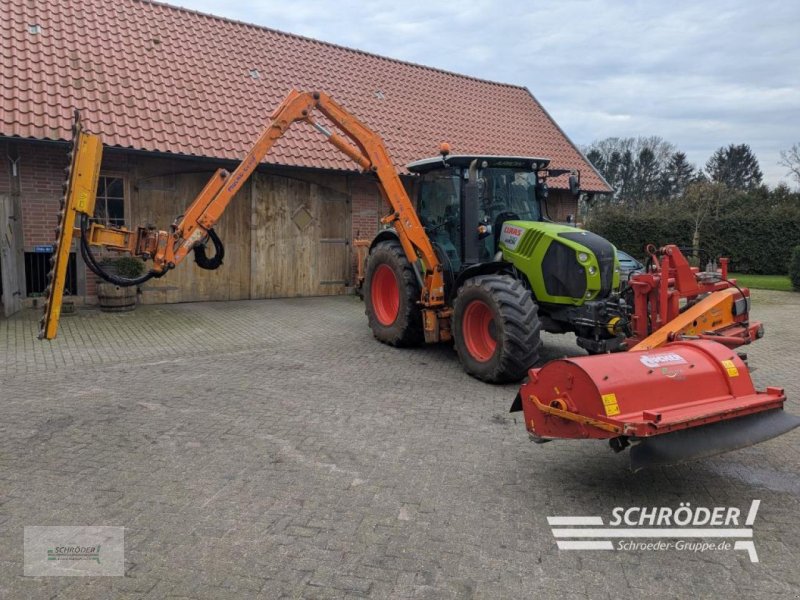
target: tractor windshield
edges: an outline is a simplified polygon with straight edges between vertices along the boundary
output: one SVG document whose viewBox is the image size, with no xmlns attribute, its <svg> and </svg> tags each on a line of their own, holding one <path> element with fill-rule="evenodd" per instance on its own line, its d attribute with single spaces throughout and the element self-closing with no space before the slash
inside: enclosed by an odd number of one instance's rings
<svg viewBox="0 0 800 600">
<path fill-rule="evenodd" d="M 535 172 L 501 168 L 487 168 L 478 172 L 479 196 L 479 214 L 484 223 L 491 224 L 491 232 L 484 239 L 479 254 L 482 261 L 491 260 L 497 250 L 497 244 L 503 222 L 512 220 L 541 221 L 541 211 L 536 192 L 537 177 Z"/>
<path fill-rule="evenodd" d="M 464 187 L 468 181 L 468 168 L 439 169 L 426 173 L 420 178 L 417 210 L 421 221 L 448 270 L 459 272 L 464 255 L 461 211 L 465 192 Z M 541 221 L 541 212 L 536 193 L 537 176 L 535 172 L 509 168 L 485 168 L 477 171 L 477 182 L 479 191 L 478 216 L 481 222 L 491 225 L 490 232 L 480 240 L 478 255 L 481 261 L 491 260 L 497 249 L 495 238 L 502 223 L 509 220 Z"/>
<path fill-rule="evenodd" d="M 536 197 L 536 188 L 537 178 L 535 172 L 501 168 L 489 168 L 479 171 L 480 199 L 480 208 L 482 215 L 488 217 L 489 221 L 493 223 L 502 215 L 502 220 L 513 220 L 536 221 L 541 220 L 541 210 Z"/>
</svg>

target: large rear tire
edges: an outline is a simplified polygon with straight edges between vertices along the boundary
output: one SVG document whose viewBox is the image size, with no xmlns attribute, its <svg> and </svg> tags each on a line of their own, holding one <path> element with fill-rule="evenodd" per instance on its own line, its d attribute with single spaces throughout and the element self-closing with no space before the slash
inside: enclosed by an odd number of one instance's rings
<svg viewBox="0 0 800 600">
<path fill-rule="evenodd" d="M 378 243 L 372 250 L 368 258 L 364 286 L 364 298 L 369 324 L 374 336 L 381 342 L 395 346 L 418 346 L 424 339 L 421 310 L 418 304 L 421 296 L 421 290 L 412 266 L 408 260 L 399 241 L 388 240 Z"/>
<path fill-rule="evenodd" d="M 455 347 L 465 371 L 476 378 L 492 383 L 499 383 L 519 381 L 526 376 L 528 369 L 538 361 L 541 344 L 540 335 L 541 327 L 537 312 L 537 308 L 530 291 L 523 286 L 521 282 L 508 275 L 483 275 L 467 280 L 460 289 L 454 303 L 453 324 Z"/>
</svg>

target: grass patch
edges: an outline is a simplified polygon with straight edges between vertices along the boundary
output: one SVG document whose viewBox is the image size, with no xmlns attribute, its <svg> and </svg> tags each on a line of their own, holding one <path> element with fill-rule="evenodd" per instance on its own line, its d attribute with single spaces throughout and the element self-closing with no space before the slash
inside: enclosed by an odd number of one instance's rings
<svg viewBox="0 0 800 600">
<path fill-rule="evenodd" d="M 792 287 L 791 282 L 788 276 L 774 275 L 741 274 L 733 273 L 729 273 L 729 277 L 736 279 L 738 284 L 752 289 L 758 289 L 784 291 L 792 291 Z"/>
</svg>

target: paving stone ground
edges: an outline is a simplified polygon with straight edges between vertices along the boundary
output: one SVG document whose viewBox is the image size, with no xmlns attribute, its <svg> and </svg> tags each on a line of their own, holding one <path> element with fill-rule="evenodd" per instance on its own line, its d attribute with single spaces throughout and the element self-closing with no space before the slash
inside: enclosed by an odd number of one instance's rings
<svg viewBox="0 0 800 600">
<path fill-rule="evenodd" d="M 52 343 L 35 341 L 36 315 L 29 311 L 0 324 L 0 598 L 484 598 L 755 597 L 797 598 L 800 594 L 800 432 L 703 462 L 633 474 L 626 471 L 627 456 L 614 454 L 600 442 L 530 443 L 519 418 L 507 412 L 517 386 L 490 386 L 465 376 L 449 346 L 399 350 L 376 343 L 368 330 L 361 303 L 352 297 L 144 306 L 131 314 L 109 315 L 90 310 L 64 319 L 60 337 Z M 736 506 L 746 510 L 754 498 L 762 500 L 753 534 L 760 561 L 754 565 L 743 551 L 693 554 L 688 552 L 559 551 L 547 523 L 547 515 L 603 515 L 606 519 L 614 506 Z M 116 525 L 125 527 L 126 576 L 101 578 L 34 578 L 21 575 L 24 525 Z M 754 292 L 754 315 L 766 322 L 767 336 L 748 350 L 756 384 L 785 386 L 791 410 L 800 414 L 800 294 Z M 547 336 L 545 359 L 578 353 L 569 336 Z"/>
</svg>

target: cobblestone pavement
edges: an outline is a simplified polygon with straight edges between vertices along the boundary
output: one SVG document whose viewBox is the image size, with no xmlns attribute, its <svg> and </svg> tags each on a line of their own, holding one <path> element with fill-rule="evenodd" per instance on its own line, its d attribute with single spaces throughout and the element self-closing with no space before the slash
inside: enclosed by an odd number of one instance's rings
<svg viewBox="0 0 800 600">
<path fill-rule="evenodd" d="M 0 598 L 438 598 L 798 597 L 800 593 L 800 472 L 799 431 L 755 447 L 689 465 L 630 475 L 625 455 L 616 455 L 600 442 L 529 443 L 522 423 L 507 412 L 517 386 L 489 386 L 465 376 L 448 346 L 399 351 L 374 342 L 357 298 L 338 298 L 144 306 L 132 314 L 108 315 L 89 310 L 65 319 L 59 339 L 49 344 L 35 341 L 36 315 L 29 312 L 0 323 Z M 546 520 L 547 515 L 608 515 L 614 506 L 748 506 L 753 499 L 762 500 L 753 535 L 761 562 L 753 565 L 744 551 L 705 552 L 558 551 Z M 124 525 L 126 577 L 22 577 L 24 525 Z M 754 292 L 754 315 L 766 322 L 767 337 L 748 350 L 757 385 L 784 385 L 793 411 L 799 413 L 800 294 Z M 577 352 L 570 338 L 546 335 L 546 359 Z"/>
</svg>

